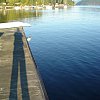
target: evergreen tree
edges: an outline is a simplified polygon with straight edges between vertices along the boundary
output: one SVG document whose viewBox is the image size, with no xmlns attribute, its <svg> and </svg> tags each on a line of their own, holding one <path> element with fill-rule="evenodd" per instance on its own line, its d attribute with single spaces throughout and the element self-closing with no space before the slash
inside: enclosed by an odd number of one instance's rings
<svg viewBox="0 0 100 100">
<path fill-rule="evenodd" d="M 52 3 L 50 4 L 55 4 L 56 3 L 61 4 L 74 5 L 74 2 L 71 0 L 0 0 L 0 3 L 6 3 L 7 4 L 8 3 L 10 5 L 15 5 L 17 3 L 21 3 L 19 4 L 23 6 L 26 5 L 42 5 L 42 4 L 46 5 Z"/>
</svg>

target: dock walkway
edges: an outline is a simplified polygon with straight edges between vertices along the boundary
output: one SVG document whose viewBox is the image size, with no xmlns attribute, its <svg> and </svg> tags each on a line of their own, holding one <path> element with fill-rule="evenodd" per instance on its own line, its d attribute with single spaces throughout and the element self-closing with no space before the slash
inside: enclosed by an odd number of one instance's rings
<svg viewBox="0 0 100 100">
<path fill-rule="evenodd" d="M 0 29 L 0 100 L 47 100 L 44 93 L 43 88 L 41 83 L 40 78 L 38 74 L 36 66 L 32 58 L 28 44 L 26 40 L 26 37 L 24 33 L 22 28 L 13 28 L 9 29 Z"/>
</svg>

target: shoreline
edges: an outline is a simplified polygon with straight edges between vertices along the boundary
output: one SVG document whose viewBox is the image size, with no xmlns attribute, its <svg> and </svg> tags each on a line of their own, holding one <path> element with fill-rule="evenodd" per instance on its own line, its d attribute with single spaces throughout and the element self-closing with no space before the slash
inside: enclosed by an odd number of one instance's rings
<svg viewBox="0 0 100 100">
<path fill-rule="evenodd" d="M 35 59 L 33 55 L 30 47 L 25 34 L 23 27 L 22 26 L 22 30 L 25 36 L 25 38 L 27 43 L 28 49 L 29 47 L 30 54 L 35 65 L 38 76 L 39 80 L 40 80 L 41 88 L 44 94 L 45 98 L 45 100 L 49 100 L 45 87 L 42 79 L 40 73 L 38 69 L 38 67 L 36 63 Z"/>
<path fill-rule="evenodd" d="M 66 8 L 71 6 L 72 5 L 60 4 L 56 4 L 54 5 L 37 5 L 33 6 L 35 5 L 29 6 L 28 5 L 22 6 L 0 6 L 0 9 L 4 10 L 9 9 L 21 10 L 25 9 L 24 10 L 37 9 L 46 9 L 59 8 Z"/>
</svg>

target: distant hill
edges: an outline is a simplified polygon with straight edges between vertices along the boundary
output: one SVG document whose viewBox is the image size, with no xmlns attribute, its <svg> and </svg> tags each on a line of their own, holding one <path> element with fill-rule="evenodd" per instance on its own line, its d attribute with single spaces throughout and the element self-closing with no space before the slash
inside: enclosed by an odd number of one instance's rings
<svg viewBox="0 0 100 100">
<path fill-rule="evenodd" d="M 82 0 L 80 1 L 75 5 L 100 5 L 100 0 Z"/>
</svg>

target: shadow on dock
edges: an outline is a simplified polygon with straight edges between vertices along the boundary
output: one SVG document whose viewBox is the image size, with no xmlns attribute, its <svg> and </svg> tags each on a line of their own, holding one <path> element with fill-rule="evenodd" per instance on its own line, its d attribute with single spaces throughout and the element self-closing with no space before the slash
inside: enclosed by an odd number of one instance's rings
<svg viewBox="0 0 100 100">
<path fill-rule="evenodd" d="M 14 39 L 15 37 L 14 41 L 14 45 L 13 56 L 12 73 L 11 78 L 10 89 L 10 93 L 9 100 L 18 100 L 18 77 L 20 76 L 20 81 L 21 93 L 22 95 L 21 96 L 22 100 L 30 100 L 29 92 L 28 87 L 27 79 L 26 70 L 26 64 L 24 51 L 23 47 L 23 43 L 22 36 L 23 38 L 21 31 L 20 33 L 19 29 L 16 30 L 18 31 L 14 33 Z M 19 75 L 18 73 L 20 73 L 20 75 Z"/>
<path fill-rule="evenodd" d="M 4 32 L 0 32 L 0 38 L 2 36 Z"/>
</svg>

